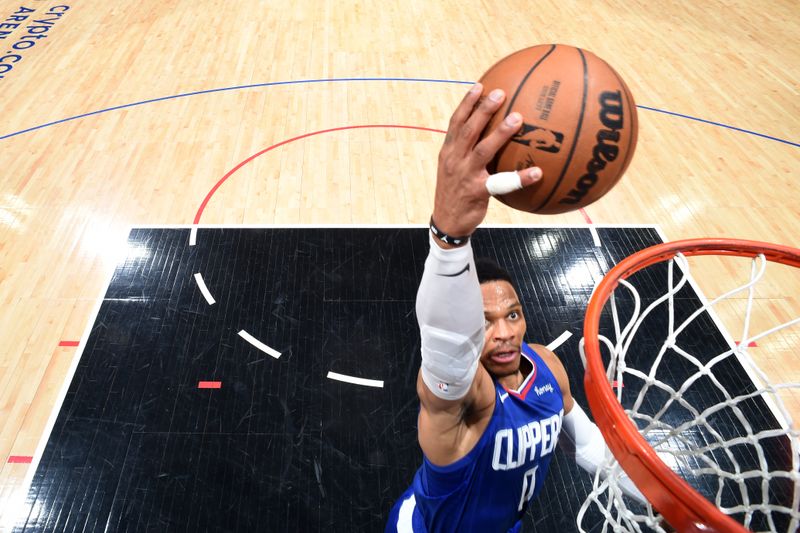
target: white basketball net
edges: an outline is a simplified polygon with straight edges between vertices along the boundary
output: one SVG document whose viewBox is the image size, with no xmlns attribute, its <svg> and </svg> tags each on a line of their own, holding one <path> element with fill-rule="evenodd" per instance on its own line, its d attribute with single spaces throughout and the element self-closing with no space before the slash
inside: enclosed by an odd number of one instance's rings
<svg viewBox="0 0 800 533">
<path fill-rule="evenodd" d="M 751 529 L 795 532 L 800 526 L 800 432 L 781 396 L 800 391 L 800 383 L 772 383 L 748 354 L 748 347 L 799 323 L 799 317 L 754 334 L 750 331 L 756 284 L 763 278 L 768 262 L 763 255 L 752 259 L 748 282 L 708 302 L 702 301 L 699 307 L 685 318 L 676 318 L 675 299 L 682 288 L 690 283 L 688 262 L 682 254 L 667 262 L 667 292 L 642 310 L 639 292 L 626 280 L 619 281 L 630 294 L 612 294 L 605 306 L 610 307 L 615 339 L 598 336 L 609 353 L 604 355 L 609 383 L 617 383 L 616 396 L 643 436 L 667 466 L 683 477 L 691 469 L 689 484 L 700 481 L 700 491 L 722 511 Z M 613 456 L 595 477 L 592 491 L 579 512 L 577 525 L 581 531 L 598 531 L 596 524 L 584 524 L 588 511 L 600 512 L 605 523 L 601 531 L 664 531 L 666 526 L 651 506 L 644 507 L 623 495 L 619 483 L 621 468 Z M 735 296 L 746 308 L 738 345 L 728 338 L 730 348 L 718 354 L 693 353 L 692 337 L 684 331 L 699 317 L 716 317 L 714 306 Z M 666 313 L 668 325 L 660 331 L 665 340 L 644 358 L 631 349 L 636 333 L 652 313 Z M 750 391 L 732 390 L 715 375 L 715 371 L 733 362 L 733 357 L 755 382 Z M 675 361 L 682 357 L 684 368 L 689 364 L 694 374 L 681 383 L 666 383 L 661 378 Z M 753 402 L 768 406 L 780 426 L 764 427 L 763 420 L 753 420 Z M 721 400 L 711 405 L 693 405 L 698 384 Z M 624 297 L 633 300 L 634 313 L 623 326 L 616 301 Z M 737 435 L 724 435 L 716 423 L 722 419 L 737 423 Z M 776 442 L 780 442 L 783 450 L 780 468 L 765 450 L 774 450 Z M 677 423 L 671 414 L 677 411 L 686 415 Z M 791 331 L 790 339 L 799 339 L 798 331 Z M 579 346 L 586 365 L 583 340 Z M 699 442 L 695 437 L 698 433 L 705 437 Z M 794 346 L 795 354 L 800 348 L 799 342 Z M 741 461 L 742 453 L 750 460 Z"/>
</svg>

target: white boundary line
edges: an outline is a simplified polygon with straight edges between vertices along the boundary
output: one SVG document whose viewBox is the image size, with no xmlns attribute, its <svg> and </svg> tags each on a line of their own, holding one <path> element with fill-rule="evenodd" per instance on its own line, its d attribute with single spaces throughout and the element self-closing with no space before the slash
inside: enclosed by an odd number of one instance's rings
<svg viewBox="0 0 800 533">
<path fill-rule="evenodd" d="M 662 240 L 663 243 L 668 242 L 668 239 L 665 232 L 664 232 L 660 226 L 656 225 L 652 226 L 656 231 L 659 236 Z"/>
<path fill-rule="evenodd" d="M 412 224 L 359 224 L 355 223 L 345 224 L 323 224 L 318 224 L 190 224 L 175 224 L 141 225 L 132 226 L 131 229 L 189 229 L 226 229 L 230 228 L 241 229 L 323 229 L 334 228 L 357 229 L 394 229 L 425 228 L 429 227 L 426 223 Z M 591 227 L 600 228 L 636 229 L 647 228 L 654 228 L 661 234 L 660 227 L 656 224 L 611 224 L 595 223 L 590 224 L 584 223 L 560 224 L 544 224 L 540 223 L 534 224 L 517 224 L 483 223 L 480 228 L 563 229 L 587 229 Z"/>
<path fill-rule="evenodd" d="M 255 347 L 273 357 L 277 359 L 281 356 L 281 353 L 268 346 L 257 339 L 243 329 L 238 332 L 238 335 Z"/>
<path fill-rule="evenodd" d="M 383 388 L 384 382 L 381 380 L 377 380 L 362 378 L 341 374 L 335 372 L 329 371 L 327 375 L 327 378 L 334 380 L 360 385 L 379 388 Z"/>
<path fill-rule="evenodd" d="M 34 453 L 33 458 L 23 479 L 20 489 L 7 500 L 4 514 L 0 518 L 0 530 L 7 526 L 12 529 L 23 515 L 30 512 L 30 507 L 24 504 L 30 490 L 33 479 L 60 412 L 69 389 L 72 384 L 75 374 L 92 329 L 95 324 L 112 279 L 119 265 L 115 264 L 110 270 L 100 296 L 96 300 L 95 306 L 85 327 L 79 344 L 75 351 L 70 365 Z M 134 227 L 130 227 L 126 235 L 126 244 Z"/>
<path fill-rule="evenodd" d="M 588 226 L 591 233 L 595 247 L 600 247 L 602 246 L 597 229 L 596 225 L 592 224 Z"/>
<path fill-rule="evenodd" d="M 190 229 L 189 246 L 195 246 L 197 241 L 197 233 L 199 229 L 224 229 L 228 228 L 245 229 L 378 229 L 408 229 L 427 228 L 428 224 L 241 224 L 237 225 L 227 224 L 164 224 L 160 225 L 144 225 L 134 226 L 130 229 Z M 509 224 L 489 223 L 482 224 L 480 228 L 495 229 L 509 228 L 532 229 L 575 229 L 588 228 L 591 233 L 594 244 L 597 248 L 602 246 L 597 229 L 601 228 L 618 229 L 631 229 L 652 228 L 656 230 L 662 238 L 666 242 L 660 227 L 654 224 L 592 224 L 585 223 L 578 223 L 554 225 L 550 224 L 521 224 L 513 223 Z"/>
<path fill-rule="evenodd" d="M 764 385 L 752 369 L 749 362 L 743 357 L 745 357 L 739 350 L 734 337 L 729 332 L 716 311 L 715 307 L 707 307 L 706 310 L 715 325 L 733 351 L 733 354 L 755 387 L 761 389 Z M 771 396 L 759 395 L 764 401 L 783 430 L 790 428 L 788 422 L 778 408 Z M 695 280 L 690 270 L 686 273 L 688 282 L 698 297 L 702 307 L 708 306 L 709 301 Z M 680 262 L 675 262 L 680 270 L 684 271 L 683 267 Z M 742 351 L 747 351 L 748 347 L 744 346 Z M 768 265 L 773 263 L 767 260 Z"/>
<path fill-rule="evenodd" d="M 195 273 L 194 278 L 196 282 L 198 287 L 209 305 L 214 305 L 216 302 L 207 287 L 204 281 L 201 273 Z"/>
</svg>

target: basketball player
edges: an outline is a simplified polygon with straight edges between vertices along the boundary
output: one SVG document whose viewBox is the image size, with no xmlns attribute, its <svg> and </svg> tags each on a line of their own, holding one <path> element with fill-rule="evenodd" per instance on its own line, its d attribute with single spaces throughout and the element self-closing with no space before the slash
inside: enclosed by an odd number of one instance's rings
<svg viewBox="0 0 800 533">
<path fill-rule="evenodd" d="M 422 340 L 422 361 L 416 386 L 419 398 L 418 439 L 425 457 L 410 486 L 391 511 L 386 532 L 433 532 L 456 531 L 494 532 L 521 531 L 522 518 L 530 501 L 539 493 L 561 432 L 575 444 L 577 463 L 592 473 L 604 461 L 607 448 L 600 432 L 572 397 L 566 370 L 556 355 L 542 345 L 524 343 L 526 323 L 514 285 L 508 274 L 492 262 L 474 261 L 469 237 L 486 216 L 490 193 L 500 194 L 524 187 L 536 187 L 542 181 L 539 167 L 489 177 L 485 166 L 522 125 L 522 116 L 512 112 L 502 124 L 480 141 L 481 133 L 506 96 L 499 89 L 480 100 L 482 88 L 478 84 L 470 90 L 452 116 L 439 159 L 429 251 L 417 297 L 416 309 Z M 628 479 L 627 492 L 642 498 Z"/>
</svg>

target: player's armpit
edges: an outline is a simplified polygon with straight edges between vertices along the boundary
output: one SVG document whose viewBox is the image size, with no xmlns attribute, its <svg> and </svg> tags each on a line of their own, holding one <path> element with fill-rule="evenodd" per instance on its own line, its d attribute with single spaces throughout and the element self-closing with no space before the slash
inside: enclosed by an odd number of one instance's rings
<svg viewBox="0 0 800 533">
<path fill-rule="evenodd" d="M 418 439 L 425 456 L 433 463 L 439 466 L 443 466 L 453 463 L 467 454 L 473 447 L 482 434 L 493 413 L 495 400 L 494 385 L 491 377 L 483 367 L 479 366 L 470 391 L 463 399 L 454 401 L 442 399 L 431 392 L 419 375 L 417 382 L 417 392 L 420 399 L 420 410 L 418 422 Z"/>
</svg>

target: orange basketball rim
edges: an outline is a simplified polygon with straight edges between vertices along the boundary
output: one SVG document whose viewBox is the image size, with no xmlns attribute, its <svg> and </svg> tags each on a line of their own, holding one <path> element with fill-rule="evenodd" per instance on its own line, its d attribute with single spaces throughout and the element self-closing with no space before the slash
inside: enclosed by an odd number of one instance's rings
<svg viewBox="0 0 800 533">
<path fill-rule="evenodd" d="M 585 388 L 592 413 L 610 449 L 619 463 L 656 510 L 678 531 L 709 532 L 747 532 L 746 528 L 722 512 L 675 473 L 659 458 L 655 451 L 639 432 L 617 399 L 607 378 L 600 351 L 599 322 L 603 308 L 620 281 L 648 266 L 669 260 L 680 254 L 687 256 L 713 255 L 755 257 L 762 255 L 770 261 L 800 268 L 800 250 L 785 246 L 755 241 L 732 239 L 690 239 L 659 244 L 637 252 L 619 262 L 598 285 L 588 304 L 584 327 L 586 361 Z"/>
</svg>

